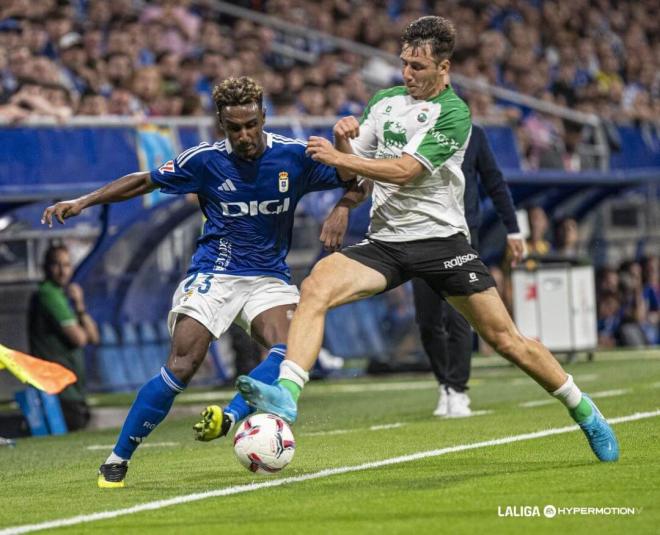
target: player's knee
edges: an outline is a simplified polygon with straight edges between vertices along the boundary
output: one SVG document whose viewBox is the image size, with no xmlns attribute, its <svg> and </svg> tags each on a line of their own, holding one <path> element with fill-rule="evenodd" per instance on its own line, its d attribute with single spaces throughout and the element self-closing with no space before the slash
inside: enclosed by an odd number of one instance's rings
<svg viewBox="0 0 660 535">
<path fill-rule="evenodd" d="M 324 285 L 320 276 L 313 272 L 301 283 L 301 302 L 303 301 L 308 304 L 315 304 L 319 306 L 328 306 L 330 299 L 330 293 L 327 285 Z"/>
</svg>

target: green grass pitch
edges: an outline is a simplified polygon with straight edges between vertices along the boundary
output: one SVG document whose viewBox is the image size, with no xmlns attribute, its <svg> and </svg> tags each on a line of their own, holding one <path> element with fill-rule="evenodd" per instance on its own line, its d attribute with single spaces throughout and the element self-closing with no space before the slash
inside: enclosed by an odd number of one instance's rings
<svg viewBox="0 0 660 535">
<path fill-rule="evenodd" d="M 255 476 L 242 468 L 235 459 L 229 440 L 201 443 L 192 440 L 193 416 L 169 418 L 153 433 L 132 459 L 125 489 L 101 490 L 96 487 L 96 471 L 116 438 L 117 430 L 76 433 L 60 437 L 21 439 L 15 448 L 0 448 L 0 534 L 20 533 L 20 527 L 110 511 L 109 518 L 85 517 L 88 521 L 48 529 L 51 533 L 267 534 L 272 533 L 356 534 L 517 533 L 657 533 L 660 516 L 660 351 L 599 353 L 594 362 L 578 361 L 566 367 L 584 391 L 598 396 L 594 399 L 608 419 L 655 411 L 656 415 L 614 425 L 622 449 L 619 463 L 597 463 L 579 430 L 494 445 L 488 441 L 572 425 L 566 411 L 519 371 L 494 358 L 477 359 L 470 393 L 474 410 L 493 411 L 466 419 L 439 419 L 432 416 L 438 393 L 430 375 L 310 383 L 302 396 L 300 418 L 294 429 L 298 447 L 292 465 L 272 477 Z M 544 506 L 563 508 L 603 508 L 600 514 L 565 514 L 545 518 Z M 479 443 L 486 444 L 403 462 L 399 456 Z M 377 466 L 342 473 L 316 474 L 322 470 L 362 465 L 372 462 Z M 223 489 L 233 490 L 187 503 L 176 498 Z M 127 514 L 130 507 L 173 498 L 171 505 L 154 503 L 153 509 Z M 205 405 L 185 392 L 175 405 Z M 260 488 L 258 484 L 294 477 L 283 485 Z M 613 514 L 612 508 L 634 508 L 634 514 Z M 377 465 L 385 459 L 396 459 L 390 465 Z M 127 396 L 113 396 L 110 401 L 125 400 Z M 296 476 L 319 475 L 306 481 Z"/>
</svg>

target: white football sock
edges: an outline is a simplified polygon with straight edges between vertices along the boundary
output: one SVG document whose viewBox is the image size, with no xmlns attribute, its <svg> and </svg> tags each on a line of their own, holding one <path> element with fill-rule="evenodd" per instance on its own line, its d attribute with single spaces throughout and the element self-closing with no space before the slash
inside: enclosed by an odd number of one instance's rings
<svg viewBox="0 0 660 535">
<path fill-rule="evenodd" d="M 576 407 L 580 402 L 582 398 L 582 392 L 574 383 L 572 375 L 569 374 L 567 380 L 562 386 L 552 393 L 552 395 L 561 401 L 567 408 L 572 409 Z"/>
<path fill-rule="evenodd" d="M 104 464 L 120 464 L 125 461 L 128 461 L 128 459 L 123 459 L 125 458 L 120 457 L 113 452 L 112 452 L 105 462 Z"/>
<path fill-rule="evenodd" d="M 301 367 L 293 361 L 284 359 L 280 366 L 280 370 L 279 379 L 284 379 L 292 381 L 302 389 L 309 380 L 309 374 Z"/>
</svg>

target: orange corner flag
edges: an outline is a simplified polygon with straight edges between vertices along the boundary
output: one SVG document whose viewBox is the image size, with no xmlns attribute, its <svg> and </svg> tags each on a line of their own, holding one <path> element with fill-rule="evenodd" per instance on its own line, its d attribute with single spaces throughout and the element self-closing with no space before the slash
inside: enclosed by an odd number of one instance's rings
<svg viewBox="0 0 660 535">
<path fill-rule="evenodd" d="M 77 377 L 73 372 L 59 364 L 30 356 L 8 348 L 0 344 L 0 369 L 6 368 L 21 381 L 50 394 L 56 394 L 77 381 Z"/>
</svg>

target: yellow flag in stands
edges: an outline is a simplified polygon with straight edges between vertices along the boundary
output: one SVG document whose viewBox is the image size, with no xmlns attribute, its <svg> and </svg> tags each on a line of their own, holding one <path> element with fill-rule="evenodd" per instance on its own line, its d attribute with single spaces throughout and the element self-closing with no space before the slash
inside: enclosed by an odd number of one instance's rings
<svg viewBox="0 0 660 535">
<path fill-rule="evenodd" d="M 59 364 L 30 356 L 8 348 L 0 344 L 0 370 L 6 368 L 21 381 L 50 394 L 56 394 L 77 381 L 77 377 L 73 372 Z"/>
</svg>

